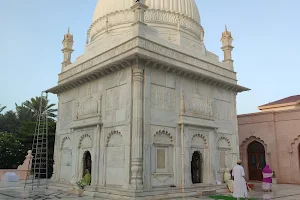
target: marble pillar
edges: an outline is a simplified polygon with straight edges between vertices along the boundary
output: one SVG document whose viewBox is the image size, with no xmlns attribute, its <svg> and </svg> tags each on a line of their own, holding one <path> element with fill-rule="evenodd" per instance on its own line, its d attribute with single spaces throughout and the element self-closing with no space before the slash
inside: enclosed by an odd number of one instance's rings
<svg viewBox="0 0 300 200">
<path fill-rule="evenodd" d="M 132 189 L 139 190 L 143 188 L 142 178 L 143 162 L 143 129 L 142 131 L 143 123 L 143 117 L 142 119 L 143 113 L 143 76 L 144 72 L 142 68 L 137 67 L 133 69 L 133 86 L 132 109 L 132 132 L 131 163 L 131 185 Z M 137 60 L 137 66 L 138 64 L 138 58 Z"/>
</svg>

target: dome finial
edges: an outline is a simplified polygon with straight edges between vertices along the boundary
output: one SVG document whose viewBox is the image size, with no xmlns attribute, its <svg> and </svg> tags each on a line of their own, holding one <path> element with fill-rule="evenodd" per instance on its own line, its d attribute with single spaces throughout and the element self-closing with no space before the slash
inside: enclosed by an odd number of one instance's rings
<svg viewBox="0 0 300 200">
<path fill-rule="evenodd" d="M 70 34 L 70 27 L 68 27 L 68 34 Z"/>
<path fill-rule="evenodd" d="M 225 24 L 225 30 L 227 33 L 227 26 Z"/>
</svg>

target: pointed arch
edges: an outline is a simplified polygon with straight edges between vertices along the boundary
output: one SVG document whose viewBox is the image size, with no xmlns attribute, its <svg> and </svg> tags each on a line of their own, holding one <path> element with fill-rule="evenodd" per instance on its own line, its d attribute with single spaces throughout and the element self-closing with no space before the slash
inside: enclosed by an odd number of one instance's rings
<svg viewBox="0 0 300 200">
<path fill-rule="evenodd" d="M 70 145 L 71 145 L 71 141 L 70 137 L 66 136 L 62 139 L 62 140 L 60 148 L 61 151 L 64 147 L 66 142 L 69 141 L 70 141 Z"/>
<path fill-rule="evenodd" d="M 105 146 L 107 147 L 108 146 L 111 139 L 114 135 L 116 135 L 120 136 L 121 140 L 122 139 L 122 135 L 119 131 L 115 130 L 114 130 L 110 132 L 107 137 L 106 140 Z"/>
<path fill-rule="evenodd" d="M 83 142 L 86 138 L 89 139 L 89 143 L 90 141 L 89 146 L 90 147 L 92 147 L 92 143 L 93 145 L 92 141 L 93 141 L 90 135 L 89 134 L 85 134 L 81 136 L 79 141 L 78 148 L 79 150 L 82 146 Z"/>
<path fill-rule="evenodd" d="M 260 143 L 265 147 L 265 150 L 268 154 L 269 152 L 267 147 L 269 146 L 265 143 L 265 141 L 258 137 L 254 136 L 251 136 L 247 138 L 241 143 L 241 145 L 239 146 L 247 148 L 250 143 L 254 141 L 256 141 Z"/>
<path fill-rule="evenodd" d="M 206 138 L 203 134 L 197 133 L 198 134 L 194 134 L 192 137 L 191 141 L 191 145 L 192 147 L 194 143 L 198 143 L 197 144 L 196 146 L 200 146 L 198 145 L 202 143 L 199 143 L 199 139 L 200 137 L 206 147 L 208 146 L 208 143 Z"/>
<path fill-rule="evenodd" d="M 105 145 L 105 185 L 116 185 L 120 186 L 122 185 L 124 180 L 125 160 L 125 148 L 123 144 L 123 137 L 122 135 L 119 131 L 115 130 L 111 130 L 113 131 L 109 132 L 106 138 Z"/>
<path fill-rule="evenodd" d="M 290 148 L 289 151 L 291 153 L 293 153 L 294 147 L 298 147 L 298 146 L 300 143 L 300 135 L 299 135 L 291 141 L 291 144 L 289 148 Z"/>
<path fill-rule="evenodd" d="M 226 137 L 223 136 L 219 138 L 218 143 L 218 147 L 222 147 L 221 142 L 224 141 L 227 143 L 229 148 L 231 147 L 231 143 L 229 139 Z"/>
<path fill-rule="evenodd" d="M 300 136 L 299 134 L 296 138 L 295 137 L 291 143 L 291 145 L 293 145 L 300 142 Z"/>
<path fill-rule="evenodd" d="M 173 144 L 174 140 L 172 136 L 168 131 L 164 130 L 159 130 L 159 132 L 158 130 L 154 136 L 154 143 L 158 143 Z"/>
<path fill-rule="evenodd" d="M 72 169 L 71 171 L 73 163 L 72 160 L 72 145 L 70 137 L 66 136 L 62 139 L 61 143 L 59 156 L 58 163 L 58 180 L 67 182 L 71 181 L 72 173 L 71 175 Z"/>
</svg>

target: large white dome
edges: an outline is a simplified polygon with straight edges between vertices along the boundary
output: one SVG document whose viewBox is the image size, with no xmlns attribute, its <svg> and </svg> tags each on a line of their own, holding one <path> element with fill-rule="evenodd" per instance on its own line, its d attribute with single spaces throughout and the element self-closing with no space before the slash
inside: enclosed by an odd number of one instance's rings
<svg viewBox="0 0 300 200">
<path fill-rule="evenodd" d="M 193 19 L 199 23 L 200 23 L 200 17 L 198 9 L 196 3 L 192 0 L 145 0 L 146 4 L 148 7 L 148 9 L 155 9 L 168 11 L 182 14 Z M 97 4 L 96 8 L 94 12 L 93 22 L 106 15 L 112 13 L 119 11 L 128 10 L 134 4 L 135 0 L 99 0 Z"/>
<path fill-rule="evenodd" d="M 194 34 L 198 38 L 200 38 L 202 28 L 200 24 L 200 17 L 198 9 L 196 4 L 194 0 L 146 0 L 145 3 L 148 7 L 145 14 L 145 21 L 148 25 L 153 26 L 158 26 L 162 27 L 167 26 L 176 26 L 178 22 L 178 18 L 180 18 L 180 23 L 182 27 L 190 33 Z M 98 0 L 98 2 L 94 12 L 93 21 L 89 31 L 92 40 L 100 34 L 101 35 L 108 28 L 114 30 L 125 27 L 131 24 L 134 18 L 134 14 L 130 8 L 135 4 L 135 0 Z"/>
</svg>

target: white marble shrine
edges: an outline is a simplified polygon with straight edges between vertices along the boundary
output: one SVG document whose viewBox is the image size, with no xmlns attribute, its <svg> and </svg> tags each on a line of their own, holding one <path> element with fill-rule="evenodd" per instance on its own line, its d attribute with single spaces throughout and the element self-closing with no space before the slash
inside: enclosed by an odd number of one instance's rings
<svg viewBox="0 0 300 200">
<path fill-rule="evenodd" d="M 231 33 L 226 29 L 221 38 L 224 60 L 220 62 L 218 56 L 206 50 L 204 43 L 204 30 L 200 23 L 200 15 L 194 0 L 141 0 L 137 2 L 133 0 L 99 0 L 94 14 L 94 18 L 87 34 L 87 40 L 84 54 L 71 63 L 73 36 L 69 33 L 65 35 L 63 42 L 64 59 L 59 77 L 58 85 L 48 90 L 59 97 L 58 118 L 55 147 L 55 162 L 53 179 L 56 184 L 67 185 L 74 184 L 82 178 L 85 169 L 90 169 L 92 177 L 92 185 L 86 188 L 87 193 L 110 199 L 142 199 L 148 196 L 170 193 L 172 198 L 183 193 L 188 196 L 200 191 L 212 190 L 217 181 L 222 181 L 225 168 L 231 168 L 239 156 L 236 108 L 236 94 L 249 89 L 238 85 L 231 55 L 232 41 Z"/>
</svg>

